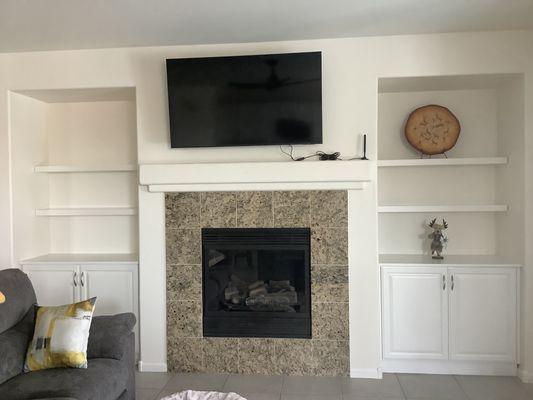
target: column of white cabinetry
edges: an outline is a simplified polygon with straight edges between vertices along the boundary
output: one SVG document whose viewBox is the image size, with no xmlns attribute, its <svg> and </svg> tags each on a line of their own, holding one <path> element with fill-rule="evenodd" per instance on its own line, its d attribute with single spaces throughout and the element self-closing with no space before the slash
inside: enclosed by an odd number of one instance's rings
<svg viewBox="0 0 533 400">
<path fill-rule="evenodd" d="M 447 373 L 512 374 L 518 361 L 517 337 L 518 289 L 517 282 L 520 268 L 503 266 L 447 267 L 448 266 L 382 266 L 382 321 L 383 369 L 387 372 L 424 372 Z"/>
</svg>

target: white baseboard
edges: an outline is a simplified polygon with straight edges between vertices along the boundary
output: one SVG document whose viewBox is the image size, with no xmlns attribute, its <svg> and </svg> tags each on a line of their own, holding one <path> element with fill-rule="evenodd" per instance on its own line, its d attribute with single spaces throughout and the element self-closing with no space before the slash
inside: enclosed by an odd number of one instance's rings
<svg viewBox="0 0 533 400">
<path fill-rule="evenodd" d="M 350 370 L 350 377 L 353 378 L 358 378 L 377 379 L 382 379 L 382 373 L 381 368 L 373 369 L 357 369 L 353 368 L 351 369 Z"/>
<path fill-rule="evenodd" d="M 142 361 L 138 361 L 138 370 L 141 372 L 167 372 L 167 364 L 165 363 L 146 363 Z"/>
<path fill-rule="evenodd" d="M 527 383 L 533 383 L 533 373 L 526 371 L 522 369 L 519 369 L 518 372 L 518 376 L 521 380 L 522 382 Z"/>
<path fill-rule="evenodd" d="M 394 373 L 410 373 L 433 374 L 446 374 L 469 375 L 489 375 L 516 376 L 518 373 L 516 363 L 510 362 L 490 362 L 478 361 L 480 362 L 464 361 L 436 360 L 395 360 L 389 359 L 382 361 L 382 368 L 383 372 Z"/>
</svg>

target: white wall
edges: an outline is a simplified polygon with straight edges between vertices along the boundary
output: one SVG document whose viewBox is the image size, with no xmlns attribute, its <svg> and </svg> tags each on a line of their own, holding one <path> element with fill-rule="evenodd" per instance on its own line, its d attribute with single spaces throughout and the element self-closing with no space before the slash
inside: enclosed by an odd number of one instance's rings
<svg viewBox="0 0 533 400">
<path fill-rule="evenodd" d="M 323 51 L 324 117 L 324 146 L 297 147 L 297 153 L 306 153 L 320 148 L 326 151 L 338 150 L 347 155 L 359 154 L 361 150 L 360 133 L 368 133 L 369 158 L 376 159 L 377 105 L 377 77 L 524 72 L 526 76 L 526 104 L 529 114 L 525 124 L 529 137 L 533 137 L 533 32 L 528 32 L 476 33 L 344 39 L 290 42 L 97 50 L 10 54 L 0 58 L 0 122 L 0 238 L 6 245 L 0 246 L 0 259 L 6 266 L 11 258 L 9 224 L 10 187 L 8 178 L 9 160 L 5 151 L 9 136 L 7 117 L 6 90 L 16 89 L 136 86 L 137 101 L 138 157 L 140 163 L 260 160 L 284 160 L 277 148 L 244 148 L 169 150 L 164 58 L 181 57 L 319 50 Z M 157 221 L 154 227 L 149 217 L 151 207 L 161 201 L 161 196 L 144 193 L 140 197 L 141 307 L 141 357 L 146 364 L 164 364 L 164 298 L 151 294 L 164 292 L 164 249 L 152 245 L 160 242 L 161 227 Z M 361 373 L 375 371 L 379 366 L 379 319 L 376 314 L 379 306 L 377 262 L 377 235 L 369 235 L 367 251 L 361 254 L 360 263 L 350 265 L 351 368 Z M 370 192 L 359 208 L 364 212 L 360 220 L 370 224 L 375 222 L 376 197 Z M 533 343 L 526 339 L 523 366 L 526 371 L 533 371 Z M 528 174 L 525 179 L 533 182 L 533 140 L 528 139 Z M 533 241 L 532 201 L 528 201 L 527 225 L 529 242 Z M 533 277 L 526 273 L 525 287 L 533 294 Z M 533 316 L 524 329 L 533 339 Z M 527 298 L 526 309 L 533 315 L 533 298 Z M 528 198 L 533 199 L 533 183 L 527 183 Z M 528 246 L 527 263 L 533 262 L 532 246 Z"/>
<path fill-rule="evenodd" d="M 10 124 L 11 131 L 16 133 L 11 136 L 12 151 L 13 213 L 13 233 L 14 237 L 13 250 L 16 259 L 23 259 L 47 253 L 50 246 L 49 219 L 36 217 L 34 210 L 48 201 L 49 189 L 48 181 L 45 176 L 34 173 L 32 166 L 42 162 L 46 162 L 48 158 L 48 139 L 46 133 L 46 119 L 47 105 L 40 101 L 15 93 L 10 93 Z"/>
</svg>

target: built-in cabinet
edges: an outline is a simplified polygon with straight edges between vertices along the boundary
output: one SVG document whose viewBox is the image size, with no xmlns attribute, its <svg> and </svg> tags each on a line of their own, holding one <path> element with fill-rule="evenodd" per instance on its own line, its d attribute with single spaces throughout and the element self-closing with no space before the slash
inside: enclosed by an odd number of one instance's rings
<svg viewBox="0 0 533 400">
<path fill-rule="evenodd" d="M 69 256 L 63 255 L 49 255 L 21 261 L 23 271 L 27 274 L 33 285 L 39 305 L 50 306 L 69 304 L 97 296 L 95 315 L 110 315 L 127 312 L 134 313 L 138 319 L 139 314 L 138 293 L 138 265 L 136 261 L 128 260 L 126 256 L 114 255 L 102 255 L 70 256 L 71 261 L 64 261 Z"/>
<path fill-rule="evenodd" d="M 385 358 L 438 359 L 448 359 L 448 292 L 446 288 L 447 273 L 446 268 L 428 268 L 407 267 L 403 268 L 382 268 L 383 336 L 383 354 Z"/>
<path fill-rule="evenodd" d="M 519 266 L 449 266 L 436 264 L 427 266 L 393 266 L 381 265 L 382 298 L 383 368 L 385 372 L 488 373 L 510 374 L 518 363 L 517 350 L 518 281 Z"/>
<path fill-rule="evenodd" d="M 520 265 L 524 265 L 525 253 L 524 153 L 525 131 L 524 75 L 503 73 L 441 76 L 385 77 L 378 81 L 378 150 L 377 169 L 379 254 L 381 270 L 382 321 L 382 370 L 388 372 L 481 374 L 516 375 L 519 350 L 519 329 Z M 449 108 L 461 122 L 461 133 L 455 146 L 445 155 L 423 156 L 406 142 L 404 132 L 405 120 L 414 109 L 429 104 L 437 104 Z M 449 239 L 444 252 L 444 260 L 433 260 L 429 254 L 431 229 L 428 225 L 435 217 L 440 224 L 444 218 L 448 226 L 444 233 Z"/>
</svg>

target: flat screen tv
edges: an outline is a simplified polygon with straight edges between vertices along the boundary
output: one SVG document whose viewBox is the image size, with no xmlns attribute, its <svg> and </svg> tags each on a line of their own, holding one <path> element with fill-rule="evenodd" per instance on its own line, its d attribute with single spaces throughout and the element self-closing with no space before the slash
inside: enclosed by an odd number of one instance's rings
<svg viewBox="0 0 533 400">
<path fill-rule="evenodd" d="M 321 53 L 317 52 L 302 53 L 200 58 L 166 59 L 167 70 L 171 147 L 176 148 L 296 144 L 313 144 L 322 143 Z"/>
</svg>

